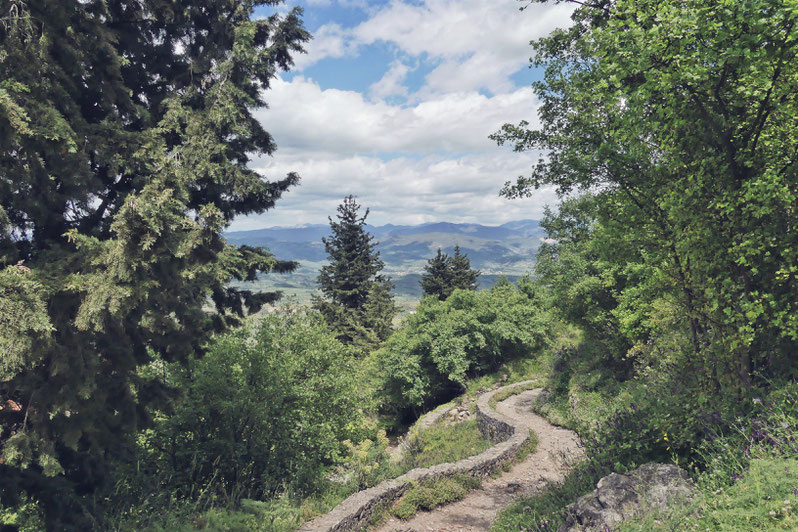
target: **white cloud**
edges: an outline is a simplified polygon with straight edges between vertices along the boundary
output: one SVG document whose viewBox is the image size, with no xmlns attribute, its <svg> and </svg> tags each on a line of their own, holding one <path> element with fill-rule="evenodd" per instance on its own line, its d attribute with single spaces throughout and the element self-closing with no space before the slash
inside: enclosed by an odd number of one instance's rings
<svg viewBox="0 0 798 532">
<path fill-rule="evenodd" d="M 313 33 L 313 37 L 305 46 L 306 54 L 298 54 L 294 56 L 294 65 L 293 70 L 297 71 L 301 71 L 310 65 L 328 58 L 337 58 L 356 55 L 357 51 L 357 43 L 353 42 L 349 34 L 349 30 L 343 28 L 337 24 L 331 23 L 323 26 Z"/>
<path fill-rule="evenodd" d="M 378 42 L 389 42 L 398 53 L 380 80 L 359 92 L 320 87 L 314 80 L 298 74 L 289 81 L 278 78 L 264 96 L 270 107 L 256 114 L 280 147 L 275 157 L 257 159 L 252 165 L 269 178 L 278 178 L 293 170 L 302 176 L 302 185 L 284 195 L 272 212 L 236 220 L 231 229 L 238 230 L 275 225 L 325 223 L 345 195 L 354 193 L 362 204 L 371 208 L 370 223 L 419 223 L 431 221 L 473 222 L 494 225 L 521 218 L 541 218 L 544 205 L 557 203 L 553 189 L 541 189 L 531 198 L 511 201 L 497 196 L 504 182 L 528 173 L 539 153 L 515 153 L 506 147 L 499 147 L 487 137 L 507 122 L 516 123 L 524 118 L 536 127 L 538 103 L 529 87 L 517 88 L 509 76 L 525 66 L 531 40 L 569 23 L 570 5 L 541 5 L 519 14 L 516 0 L 393 0 L 389 3 L 368 7 L 369 19 L 352 29 L 329 23 L 318 30 L 305 58 L 300 57 L 300 69 L 327 58 L 356 57 L 360 46 Z M 422 89 L 411 95 L 405 85 L 408 74 L 424 62 L 434 65 Z M 393 96 L 407 96 L 405 105 L 393 103 Z"/>
<path fill-rule="evenodd" d="M 497 149 L 495 143 L 487 137 L 507 122 L 516 122 L 523 118 L 536 123 L 536 103 L 531 89 L 523 88 L 491 97 L 474 92 L 455 92 L 432 96 L 414 105 L 405 106 L 393 105 L 381 100 L 369 101 L 361 93 L 334 89 L 323 90 L 312 80 L 299 76 L 289 82 L 278 79 L 265 95 L 270 107 L 256 113 L 266 128 L 276 139 L 278 146 L 316 152 L 321 151 L 340 154 L 375 153 L 412 153 L 465 152 Z"/>
<path fill-rule="evenodd" d="M 469 222 L 495 225 L 522 218 L 541 218 L 545 204 L 555 204 L 556 196 L 552 189 L 541 189 L 532 199 L 510 200 L 499 197 L 498 191 L 506 180 L 527 172 L 536 158 L 533 154 L 515 154 L 504 149 L 493 154 L 470 155 L 459 158 L 426 157 L 422 159 L 397 158 L 386 161 L 377 157 L 360 155 L 333 157 L 322 154 L 310 157 L 303 151 L 294 151 L 264 160 L 258 169 L 266 176 L 277 178 L 290 171 L 297 171 L 302 177 L 302 183 L 282 198 L 275 209 L 262 215 L 238 219 L 230 229 L 239 230 L 276 225 L 296 225 L 308 223 L 326 223 L 326 217 L 333 214 L 345 195 L 355 194 L 361 204 L 371 209 L 370 224 L 412 224 L 432 221 Z"/>
<path fill-rule="evenodd" d="M 316 33 L 316 42 L 310 44 L 308 57 L 297 63 L 299 70 L 326 57 L 340 57 L 346 54 L 355 54 L 359 47 L 383 41 L 397 47 L 404 54 L 441 63 L 427 78 L 426 92 L 448 91 L 455 87 L 459 90 L 487 89 L 493 92 L 507 90 L 511 87 L 509 76 L 526 66 L 530 51 L 529 42 L 550 33 L 555 27 L 568 27 L 573 6 L 566 4 L 546 4 L 519 13 L 517 0 L 425 0 L 417 2 L 394 0 L 382 7 L 374 10 L 371 17 L 355 27 L 345 29 L 335 24 L 324 25 Z"/>
<path fill-rule="evenodd" d="M 384 98 L 392 96 L 405 96 L 409 93 L 407 87 L 402 84 L 407 76 L 414 68 L 396 59 L 391 65 L 388 71 L 380 80 L 369 87 L 369 91 L 372 97 L 379 98 Z"/>
</svg>

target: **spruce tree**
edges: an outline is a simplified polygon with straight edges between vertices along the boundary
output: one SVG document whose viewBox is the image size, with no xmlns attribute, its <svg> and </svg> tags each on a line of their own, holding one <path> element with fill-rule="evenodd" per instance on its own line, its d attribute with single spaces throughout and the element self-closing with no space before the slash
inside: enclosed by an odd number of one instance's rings
<svg viewBox="0 0 798 532">
<path fill-rule="evenodd" d="M 431 295 L 436 297 L 440 300 L 444 300 L 453 292 L 452 278 L 451 258 L 439 248 L 435 257 L 431 258 L 424 267 L 425 273 L 421 276 L 420 284 L 425 295 Z"/>
<path fill-rule="evenodd" d="M 329 218 L 332 234 L 323 240 L 330 262 L 321 269 L 317 280 L 322 297 L 314 297 L 314 307 L 320 311 L 328 323 L 342 341 L 362 347 L 372 346 L 390 335 L 390 324 L 397 311 L 391 292 L 393 287 L 388 278 L 379 274 L 385 265 L 375 249 L 377 243 L 365 228 L 368 208 L 361 217 L 358 213 L 360 206 L 350 194 L 338 208 L 337 222 Z"/>
<path fill-rule="evenodd" d="M 451 260 L 451 270 L 452 284 L 455 289 L 476 290 L 477 286 L 477 280 L 481 273 L 479 270 L 472 269 L 467 255 L 461 254 L 459 246 L 455 246 L 454 251 L 454 255 Z"/>
<path fill-rule="evenodd" d="M 254 7 L 280 3 L 266 0 L 109 0 L 28 0 L 7 4 L 0 14 L 0 458 L 0 502 L 11 505 L 24 492 L 40 503 L 49 529 L 67 530 L 96 528 L 103 479 L 108 479 L 109 459 L 124 459 L 130 435 L 147 425 L 151 409 L 162 407 L 171 392 L 157 381 L 143 378 L 137 369 L 155 357 L 176 362 L 200 352 L 210 334 L 236 323 L 245 309 L 254 310 L 272 297 L 227 288 L 231 279 L 253 279 L 258 271 L 291 269 L 262 249 L 227 245 L 221 233 L 235 216 L 266 211 L 298 178 L 294 173 L 270 182 L 247 166 L 252 155 L 273 153 L 275 144 L 253 116 L 278 69 L 287 69 L 307 37 L 297 9 L 255 20 Z M 203 310 L 211 298 L 217 312 Z"/>
<path fill-rule="evenodd" d="M 481 271 L 472 269 L 467 255 L 461 254 L 459 245 L 454 248 L 454 256 L 450 256 L 438 249 L 436 256 L 430 259 L 424 268 L 425 272 L 420 281 L 424 294 L 437 297 L 441 301 L 447 299 L 455 289 L 476 290 L 477 286 L 476 281 Z"/>
</svg>

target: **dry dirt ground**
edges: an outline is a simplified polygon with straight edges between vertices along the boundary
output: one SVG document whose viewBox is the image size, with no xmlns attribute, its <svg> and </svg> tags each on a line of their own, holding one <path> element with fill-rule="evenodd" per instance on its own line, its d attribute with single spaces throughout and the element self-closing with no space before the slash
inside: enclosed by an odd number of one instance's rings
<svg viewBox="0 0 798 532">
<path fill-rule="evenodd" d="M 536 451 L 497 478 L 485 480 L 480 489 L 468 493 L 464 499 L 428 512 L 420 512 L 406 522 L 392 518 L 375 530 L 378 532 L 444 532 L 489 531 L 492 522 L 500 510 L 520 496 L 529 496 L 539 492 L 546 484 L 561 481 L 570 463 L 574 462 L 581 454 L 576 434 L 571 431 L 553 426 L 540 416 L 531 412 L 531 405 L 541 393 L 540 389 L 524 391 L 497 404 L 499 412 L 520 422 L 538 435 L 539 443 Z"/>
</svg>

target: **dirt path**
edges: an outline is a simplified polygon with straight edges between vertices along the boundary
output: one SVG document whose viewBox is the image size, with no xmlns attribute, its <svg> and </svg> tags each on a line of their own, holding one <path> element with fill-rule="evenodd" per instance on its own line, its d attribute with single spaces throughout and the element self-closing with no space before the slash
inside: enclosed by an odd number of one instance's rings
<svg viewBox="0 0 798 532">
<path fill-rule="evenodd" d="M 420 512 L 410 520 L 405 522 L 392 518 L 377 529 L 377 532 L 441 532 L 488 531 L 492 522 L 500 510 L 518 497 L 532 495 L 540 491 L 547 483 L 561 481 L 568 463 L 580 455 L 577 436 L 571 431 L 553 426 L 540 416 L 531 412 L 531 404 L 539 396 L 541 389 L 524 391 L 501 402 L 496 406 L 499 412 L 516 420 L 536 433 L 539 439 L 537 450 L 498 478 L 486 480 L 480 489 L 471 492 L 462 500 L 429 512 Z"/>
</svg>

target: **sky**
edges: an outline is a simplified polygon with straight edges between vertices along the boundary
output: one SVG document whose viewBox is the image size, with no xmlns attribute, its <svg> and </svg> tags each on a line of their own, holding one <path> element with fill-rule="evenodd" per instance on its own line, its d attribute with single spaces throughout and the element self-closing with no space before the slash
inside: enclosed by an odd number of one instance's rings
<svg viewBox="0 0 798 532">
<path fill-rule="evenodd" d="M 289 73 L 281 73 L 264 96 L 268 106 L 255 114 L 279 146 L 274 155 L 255 159 L 250 165 L 267 178 L 278 179 L 293 170 L 301 176 L 301 183 L 280 198 L 275 208 L 260 215 L 236 218 L 229 230 L 326 223 L 344 197 L 352 193 L 361 205 L 370 208 L 369 224 L 416 224 L 441 221 L 495 225 L 518 219 L 540 219 L 544 206 L 558 203 L 553 189 L 540 189 L 530 198 L 510 200 L 498 196 L 503 183 L 527 173 L 540 154 L 515 152 L 487 138 L 504 124 L 527 120 L 534 127 L 537 122 L 537 103 L 530 86 L 542 73 L 529 67 L 530 41 L 546 35 L 556 28 L 570 25 L 571 4 L 533 4 L 521 12 L 519 0 L 288 0 L 279 10 L 303 7 L 305 26 L 314 36 Z M 269 15 L 265 9 L 255 16 Z"/>
</svg>

